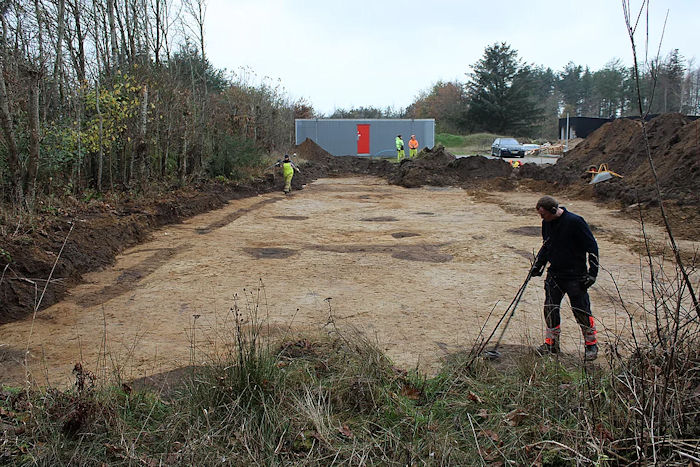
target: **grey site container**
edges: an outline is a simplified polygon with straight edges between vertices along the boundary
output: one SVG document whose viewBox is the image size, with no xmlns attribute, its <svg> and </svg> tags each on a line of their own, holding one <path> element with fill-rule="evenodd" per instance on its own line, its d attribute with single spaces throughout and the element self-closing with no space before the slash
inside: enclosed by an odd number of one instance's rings
<svg viewBox="0 0 700 467">
<path fill-rule="evenodd" d="M 416 135 L 419 145 L 419 150 L 425 147 L 433 148 L 435 140 L 435 119 L 295 119 L 295 129 L 296 145 L 301 144 L 308 137 L 332 155 L 338 156 L 349 155 L 388 157 L 396 155 L 395 141 L 396 135 L 401 134 L 404 141 L 406 156 L 408 156 L 408 142 L 412 134 Z"/>
</svg>

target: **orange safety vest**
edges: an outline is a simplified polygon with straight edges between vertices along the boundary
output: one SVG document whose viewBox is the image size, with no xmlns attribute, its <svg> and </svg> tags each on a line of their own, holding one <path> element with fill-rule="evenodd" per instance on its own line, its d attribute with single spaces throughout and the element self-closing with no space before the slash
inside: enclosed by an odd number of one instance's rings
<svg viewBox="0 0 700 467">
<path fill-rule="evenodd" d="M 418 141 L 414 138 L 411 138 L 409 141 L 409 148 L 412 149 L 417 149 L 419 145 Z"/>
</svg>

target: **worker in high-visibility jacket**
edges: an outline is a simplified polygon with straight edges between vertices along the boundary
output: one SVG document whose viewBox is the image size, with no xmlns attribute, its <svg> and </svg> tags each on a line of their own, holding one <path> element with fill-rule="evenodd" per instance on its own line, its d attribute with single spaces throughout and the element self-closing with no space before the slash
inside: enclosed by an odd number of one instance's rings
<svg viewBox="0 0 700 467">
<path fill-rule="evenodd" d="M 399 133 L 396 138 L 395 142 L 397 153 L 397 162 L 399 162 L 405 157 L 404 144 L 403 139 L 402 141 L 402 137 Z"/>
<path fill-rule="evenodd" d="M 278 167 L 282 167 L 282 170 L 285 183 L 284 188 L 284 193 L 287 194 L 291 192 L 291 184 L 293 176 L 295 171 L 299 173 L 300 171 L 296 165 L 290 160 L 290 156 L 285 153 L 283 161 L 278 161 L 275 165 Z"/>
<path fill-rule="evenodd" d="M 416 157 L 419 144 L 415 136 L 416 135 L 411 135 L 410 139 L 408 143 L 409 147 L 409 157 L 412 159 Z"/>
</svg>

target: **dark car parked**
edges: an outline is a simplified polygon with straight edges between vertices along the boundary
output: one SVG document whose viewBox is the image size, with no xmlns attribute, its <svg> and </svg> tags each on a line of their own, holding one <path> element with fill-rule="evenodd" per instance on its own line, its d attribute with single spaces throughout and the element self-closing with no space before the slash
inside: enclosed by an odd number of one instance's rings
<svg viewBox="0 0 700 467">
<path fill-rule="evenodd" d="M 491 155 L 501 157 L 525 157 L 525 149 L 515 138 L 496 138 L 491 147 Z"/>
</svg>

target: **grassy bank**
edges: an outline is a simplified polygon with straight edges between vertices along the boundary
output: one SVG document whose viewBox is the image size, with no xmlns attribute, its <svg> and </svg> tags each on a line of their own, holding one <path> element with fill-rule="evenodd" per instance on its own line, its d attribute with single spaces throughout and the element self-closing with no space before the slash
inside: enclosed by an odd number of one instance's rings
<svg viewBox="0 0 700 467">
<path fill-rule="evenodd" d="M 76 384 L 70 391 L 4 388 L 0 393 L 0 422 L 5 434 L 0 449 L 0 464 L 16 465 L 311 465 L 353 464 L 364 465 L 610 465 L 667 461 L 671 465 L 686 465 L 700 434 L 693 385 L 677 385 L 661 399 L 663 356 L 651 347 L 631 359 L 611 359 L 612 371 L 605 364 L 585 366 L 575 359 L 560 360 L 524 354 L 507 364 L 494 364 L 462 354 L 452 356 L 434 378 L 396 368 L 373 343 L 354 330 L 339 330 L 332 326 L 325 334 L 300 336 L 272 345 L 259 341 L 261 326 L 251 328 L 231 330 L 231 352 L 205 366 L 187 369 L 175 390 L 164 394 L 153 388 L 136 389 L 132 383 L 102 384 L 79 366 L 74 371 Z M 678 346 L 674 372 L 698 370 L 698 348 Z M 674 404 L 688 397 L 682 407 Z"/>
<path fill-rule="evenodd" d="M 457 155 L 463 155 L 468 154 L 472 155 L 476 154 L 485 155 L 490 154 L 491 145 L 493 141 L 498 135 L 487 133 L 479 133 L 463 136 L 444 133 L 436 134 L 435 140 L 436 144 L 442 144 L 450 152 Z"/>
</svg>

